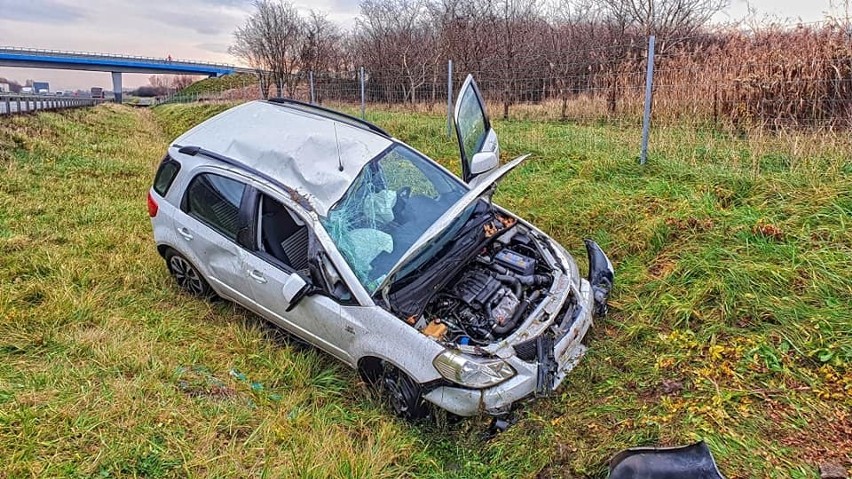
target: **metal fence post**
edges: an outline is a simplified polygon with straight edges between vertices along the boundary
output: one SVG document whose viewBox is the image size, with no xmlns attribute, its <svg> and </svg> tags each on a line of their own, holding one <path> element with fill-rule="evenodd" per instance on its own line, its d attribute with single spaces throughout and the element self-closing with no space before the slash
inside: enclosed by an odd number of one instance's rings
<svg viewBox="0 0 852 479">
<path fill-rule="evenodd" d="M 361 97 L 361 118 L 364 119 L 365 117 L 365 86 L 364 69 L 363 65 L 360 69 L 360 75 Z"/>
<path fill-rule="evenodd" d="M 314 76 L 313 71 L 309 71 L 310 93 L 310 103 L 313 104 L 316 102 L 315 97 L 314 80 Z"/>
<path fill-rule="evenodd" d="M 450 58 L 448 61 L 447 91 L 447 132 L 448 138 L 452 138 L 452 129 L 453 125 L 452 122 L 452 107 L 453 85 L 452 79 L 453 77 L 453 62 Z"/>
<path fill-rule="evenodd" d="M 640 164 L 644 165 L 646 163 L 650 128 L 653 82 L 654 64 L 655 42 L 655 35 L 649 36 L 646 76 L 645 101 L 643 120 L 643 124 L 642 141 L 640 157 Z"/>
</svg>

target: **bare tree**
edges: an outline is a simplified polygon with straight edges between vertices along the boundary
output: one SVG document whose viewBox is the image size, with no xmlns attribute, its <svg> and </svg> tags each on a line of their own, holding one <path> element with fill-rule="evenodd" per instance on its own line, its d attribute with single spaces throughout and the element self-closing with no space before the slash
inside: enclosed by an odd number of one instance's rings
<svg viewBox="0 0 852 479">
<path fill-rule="evenodd" d="M 600 10 L 584 1 L 561 0 L 550 7 L 548 29 L 544 37 L 544 54 L 547 60 L 547 66 L 553 78 L 553 86 L 561 102 L 560 119 L 566 119 L 568 100 L 571 95 L 579 94 L 589 88 L 592 75 L 598 65 L 598 57 L 595 53 L 605 39 L 603 24 L 600 17 Z"/>
<path fill-rule="evenodd" d="M 494 0 L 487 3 L 488 8 L 486 17 L 491 27 L 491 40 L 497 47 L 498 56 L 495 62 L 500 66 L 497 70 L 502 86 L 501 98 L 503 106 L 503 118 L 507 120 L 509 113 L 509 108 L 516 100 L 517 90 L 519 79 L 524 77 L 524 72 L 529 70 L 529 63 L 537 57 L 534 46 L 539 40 L 538 36 L 541 32 L 538 0 Z"/>
<path fill-rule="evenodd" d="M 262 90 L 267 79 L 274 83 L 277 95 L 282 96 L 284 92 L 293 97 L 300 78 L 295 74 L 300 67 L 300 57 L 305 28 L 305 22 L 292 4 L 283 1 L 263 0 L 255 0 L 255 11 L 243 25 L 234 32 L 235 43 L 228 49 L 231 53 L 249 63 L 258 73 L 262 83 Z"/>
<path fill-rule="evenodd" d="M 148 79 L 150 86 L 156 89 L 167 90 L 171 87 L 171 78 L 167 75 L 151 75 Z"/>
<path fill-rule="evenodd" d="M 416 91 L 430 78 L 429 71 L 436 66 L 440 57 L 440 52 L 436 47 L 434 28 L 428 20 L 426 5 L 423 0 L 363 0 L 361 4 L 361 16 L 357 21 L 356 37 L 363 63 L 367 66 L 384 66 L 384 68 L 373 68 L 370 73 L 375 82 L 384 83 L 385 96 L 389 97 L 397 86 L 401 89 L 403 101 L 416 102 Z M 400 72 L 398 79 L 392 72 Z M 385 69 L 383 78 L 379 72 Z"/>
<path fill-rule="evenodd" d="M 242 60 L 248 65 L 253 68 L 258 79 L 262 98 L 266 99 L 269 95 L 269 88 L 271 81 L 271 74 L 268 69 L 269 65 L 263 44 L 263 40 L 261 35 L 259 26 L 250 20 L 242 27 L 237 29 L 234 33 L 234 44 L 229 47 L 229 53 Z"/>
<path fill-rule="evenodd" d="M 681 38 L 693 35 L 702 27 L 708 23 L 711 17 L 728 6 L 728 0 L 601 0 L 611 16 L 637 29 L 646 36 L 655 35 L 665 42 L 677 37 Z"/>
<path fill-rule="evenodd" d="M 181 90 L 187 87 L 196 81 L 198 77 L 191 75 L 174 75 L 171 80 L 170 87 L 177 91 Z"/>
<path fill-rule="evenodd" d="M 328 20 L 327 16 L 319 11 L 311 10 L 305 22 L 304 38 L 302 43 L 300 56 L 301 66 L 303 70 L 316 72 L 333 70 L 338 65 L 340 45 L 342 35 L 337 25 Z"/>
</svg>

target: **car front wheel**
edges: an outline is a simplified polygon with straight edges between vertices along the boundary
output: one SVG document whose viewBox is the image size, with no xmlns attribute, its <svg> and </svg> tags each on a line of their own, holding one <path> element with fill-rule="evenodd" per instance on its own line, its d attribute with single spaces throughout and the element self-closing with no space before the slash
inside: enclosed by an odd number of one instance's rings
<svg viewBox="0 0 852 479">
<path fill-rule="evenodd" d="M 195 266 L 184 257 L 175 251 L 171 250 L 167 253 L 165 258 L 169 271 L 181 288 L 193 295 L 205 298 L 212 296 L 212 290 Z"/>
<path fill-rule="evenodd" d="M 381 373 L 376 385 L 380 390 L 383 397 L 396 415 L 408 421 L 415 421 L 427 417 L 430 411 L 428 403 L 423 399 L 421 386 L 401 370 L 388 362 L 382 360 Z"/>
</svg>

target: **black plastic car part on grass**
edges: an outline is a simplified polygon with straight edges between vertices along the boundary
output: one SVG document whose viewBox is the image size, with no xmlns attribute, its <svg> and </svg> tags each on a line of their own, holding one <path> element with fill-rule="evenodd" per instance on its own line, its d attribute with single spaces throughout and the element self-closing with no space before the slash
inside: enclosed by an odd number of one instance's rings
<svg viewBox="0 0 852 479">
<path fill-rule="evenodd" d="M 692 445 L 667 448 L 639 447 L 628 449 L 617 454 L 610 460 L 610 468 L 609 479 L 725 479 L 719 471 L 708 446 L 703 440 Z"/>
</svg>

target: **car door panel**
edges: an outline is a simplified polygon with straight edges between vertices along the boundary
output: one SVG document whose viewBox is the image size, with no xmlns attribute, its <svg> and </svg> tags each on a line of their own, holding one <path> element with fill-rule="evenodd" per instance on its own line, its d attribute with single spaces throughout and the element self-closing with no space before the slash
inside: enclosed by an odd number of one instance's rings
<svg viewBox="0 0 852 479">
<path fill-rule="evenodd" d="M 291 274 L 300 274 L 307 280 L 307 272 L 296 273 L 283 259 L 288 258 L 300 267 L 307 267 L 307 260 L 309 239 L 303 238 L 294 243 L 291 239 L 314 234 L 310 230 L 311 222 L 299 217 L 280 200 L 267 193 L 255 190 L 244 206 L 248 215 L 249 230 L 254 235 L 248 244 L 249 253 L 243 259 L 243 274 L 249 281 L 254 306 L 261 315 L 292 333 L 350 364 L 353 360 L 349 346 L 354 335 L 364 333 L 364 328 L 349 315 L 342 314 L 342 306 L 335 300 L 322 294 L 308 295 L 289 311 L 283 292 L 284 283 Z M 281 251 L 265 251 L 264 240 L 272 247 L 271 236 L 265 236 L 264 221 L 275 221 L 270 232 L 287 230 L 286 236 L 275 236 L 282 246 Z M 289 223 L 291 229 L 281 228 L 283 223 Z M 293 248 L 303 248 L 297 256 Z M 279 259 L 272 253 L 285 254 Z M 298 220 L 287 221 L 286 215 Z"/>
<path fill-rule="evenodd" d="M 250 300 L 250 286 L 242 273 L 243 258 L 246 253 L 242 247 L 206 222 L 196 212 L 188 212 L 187 203 L 189 190 L 184 197 L 181 208 L 175 210 L 173 224 L 176 242 L 180 245 L 177 249 L 189 259 L 202 273 L 213 289 L 219 294 L 242 304 Z M 237 179 L 229 177 L 219 172 L 206 171 L 202 170 L 196 174 L 194 178 L 203 175 L 214 175 L 244 185 L 243 198 L 248 187 Z M 236 229 L 246 222 L 241 218 L 233 218 Z M 213 204 L 213 209 L 218 207 Z"/>
<path fill-rule="evenodd" d="M 487 172 L 474 173 L 471 168 L 471 163 L 475 154 L 485 152 L 492 152 L 499 160 L 499 143 L 496 134 L 492 128 L 486 109 L 484 100 L 472 75 L 468 75 L 459 92 L 454 112 L 454 119 L 456 132 L 460 150 L 460 158 L 462 165 L 462 176 L 464 181 L 470 183 L 478 176 Z"/>
<path fill-rule="evenodd" d="M 245 294 L 249 287 L 248 283 L 240 272 L 243 261 L 243 250 L 236 244 L 225 238 L 219 233 L 200 221 L 180 211 L 175 216 L 174 223 L 177 234 L 178 241 L 192 244 L 181 250 L 193 252 L 186 254 L 189 260 L 198 267 L 208 282 L 219 294 L 242 303 L 248 300 L 249 296 Z"/>
<path fill-rule="evenodd" d="M 359 331 L 363 332 L 363 327 L 343 318 L 341 305 L 325 295 L 317 294 L 305 297 L 289 311 L 285 311 L 288 306 L 283 295 L 284 283 L 289 275 L 298 273 L 288 271 L 271 263 L 275 260 L 263 258 L 264 253 L 246 255 L 244 263 L 244 274 L 251 285 L 254 304 L 264 317 L 290 332 L 346 362 L 351 364 L 353 359 L 346 346 Z"/>
</svg>

